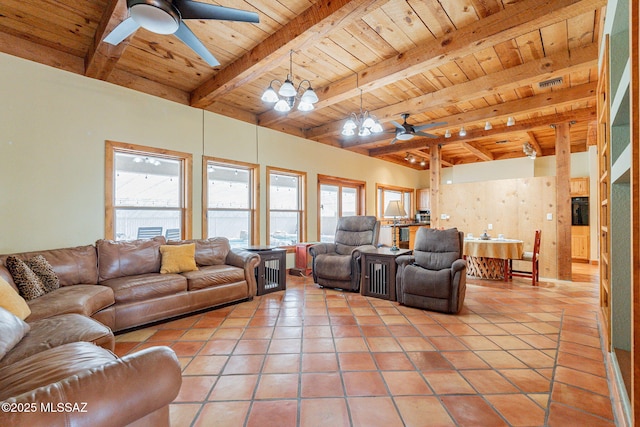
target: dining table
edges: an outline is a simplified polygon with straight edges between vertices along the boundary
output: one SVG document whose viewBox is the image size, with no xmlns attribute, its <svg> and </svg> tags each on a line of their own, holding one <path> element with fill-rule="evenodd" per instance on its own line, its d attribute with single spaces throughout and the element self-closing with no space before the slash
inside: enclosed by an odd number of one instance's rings
<svg viewBox="0 0 640 427">
<path fill-rule="evenodd" d="M 503 280 L 507 281 L 509 278 L 509 260 L 514 259 L 522 259 L 524 251 L 524 244 L 522 240 L 503 238 L 491 238 L 487 239 L 479 238 L 470 238 L 468 237 L 464 239 L 463 254 L 467 262 L 467 275 L 471 277 L 495 280 Z"/>
</svg>

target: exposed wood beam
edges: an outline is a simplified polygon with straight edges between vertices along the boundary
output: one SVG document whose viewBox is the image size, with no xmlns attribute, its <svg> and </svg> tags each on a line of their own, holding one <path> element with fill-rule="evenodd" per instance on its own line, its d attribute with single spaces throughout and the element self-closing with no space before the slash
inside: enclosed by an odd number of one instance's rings
<svg viewBox="0 0 640 427">
<path fill-rule="evenodd" d="M 508 8 L 434 40 L 426 42 L 415 48 L 380 62 L 359 72 L 357 78 L 351 75 L 317 90 L 320 100 L 315 106 L 317 110 L 359 95 L 361 89 L 368 92 L 400 80 L 408 78 L 422 72 L 479 52 L 487 48 L 539 29 L 591 11 L 607 4 L 605 0 L 526 0 L 509 5 Z M 276 112 L 269 111 L 259 115 L 259 124 L 265 124 L 282 119 Z M 289 114 L 290 118 L 297 117 L 300 113 L 296 111 Z"/>
<path fill-rule="evenodd" d="M 92 44 L 89 48 L 84 60 L 85 64 L 85 75 L 94 78 L 102 80 L 107 80 L 124 51 L 127 47 L 129 43 L 129 38 L 124 40 L 116 46 L 103 42 L 104 37 L 108 34 L 121 22 L 128 17 L 127 5 L 125 1 L 113 0 L 108 0 L 102 19 L 97 28 Z"/>
<path fill-rule="evenodd" d="M 381 123 L 397 120 L 401 113 L 409 112 L 414 114 L 433 109 L 445 108 L 454 104 L 490 96 L 556 77 L 567 75 L 573 72 L 583 71 L 597 66 L 598 56 L 598 47 L 596 43 L 591 44 L 568 52 L 564 51 L 517 66 L 449 87 L 372 111 L 370 112 L 377 117 Z M 343 121 L 337 121 L 307 130 L 307 138 L 313 139 L 340 134 Z"/>
<path fill-rule="evenodd" d="M 191 95 L 191 105 L 198 108 L 204 108 L 214 102 L 215 98 L 219 97 L 265 73 L 281 62 L 288 58 L 287 52 L 292 49 L 299 49 L 307 46 L 325 36 L 329 32 L 340 28 L 359 18 L 369 11 L 372 5 L 384 3 L 389 0 L 323 0 L 314 4 L 237 60 L 221 70 L 213 77 L 205 82 L 194 90 Z"/>
<path fill-rule="evenodd" d="M 493 138 L 498 138 L 509 134 L 525 132 L 534 129 L 548 127 L 552 124 L 562 121 L 569 121 L 574 120 L 578 121 L 591 120 L 596 117 L 596 108 L 586 108 L 564 113 L 537 117 L 532 119 L 520 120 L 513 126 L 509 127 L 505 125 L 496 126 L 490 131 L 481 130 L 468 132 L 466 137 L 458 137 L 446 138 L 442 137 L 437 139 L 415 138 L 410 141 L 369 149 L 369 155 L 376 157 L 388 154 L 410 150 L 410 149 L 423 148 L 427 145 L 434 145 L 439 144 L 443 145 L 459 143 L 461 141 L 471 141 L 488 137 Z"/>
<path fill-rule="evenodd" d="M 43 64 L 60 69 L 78 74 L 83 74 L 84 70 L 84 65 L 82 59 L 76 56 L 23 39 L 6 33 L 0 32 L 0 52 Z"/>
<path fill-rule="evenodd" d="M 540 144 L 535 136 L 532 131 L 528 131 L 527 134 L 529 141 L 535 150 L 537 156 L 541 156 L 542 154 L 542 149 Z"/>
<path fill-rule="evenodd" d="M 491 161 L 495 159 L 492 153 L 474 143 L 470 142 L 460 142 L 461 146 L 473 154 L 480 159 L 486 161 Z"/>
</svg>

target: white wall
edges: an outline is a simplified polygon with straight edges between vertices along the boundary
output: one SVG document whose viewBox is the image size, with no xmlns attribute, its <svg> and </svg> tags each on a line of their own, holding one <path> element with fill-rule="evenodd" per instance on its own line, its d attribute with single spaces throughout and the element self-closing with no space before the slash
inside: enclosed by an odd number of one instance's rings
<svg viewBox="0 0 640 427">
<path fill-rule="evenodd" d="M 193 153 L 193 236 L 201 237 L 202 181 L 202 154 L 261 164 L 262 183 L 267 165 L 308 172 L 308 239 L 317 239 L 317 188 L 316 177 L 318 173 L 367 181 L 366 208 L 369 215 L 374 213 L 376 183 L 417 187 L 423 172 L 327 146 L 140 93 L 107 83 L 87 78 L 0 53 L 0 186 L 0 253 L 14 252 L 89 244 L 104 236 L 104 163 L 105 139 Z M 261 232 L 264 236 L 266 191 L 261 185 Z"/>
</svg>

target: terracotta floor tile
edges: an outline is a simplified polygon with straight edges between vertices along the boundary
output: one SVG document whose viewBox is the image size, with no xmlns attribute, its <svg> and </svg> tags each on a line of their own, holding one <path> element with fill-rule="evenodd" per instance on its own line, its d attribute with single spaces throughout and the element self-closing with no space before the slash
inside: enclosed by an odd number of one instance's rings
<svg viewBox="0 0 640 427">
<path fill-rule="evenodd" d="M 155 334 L 157 330 L 153 328 L 146 329 L 141 329 L 129 332 L 122 334 L 116 336 L 116 342 L 134 342 L 139 343 L 144 341 Z M 184 330 L 180 331 L 184 333 Z"/>
<path fill-rule="evenodd" d="M 552 401 L 576 408 L 588 413 L 604 418 L 608 420 L 613 420 L 613 415 L 610 397 L 594 393 L 565 384 L 556 382 L 553 386 L 552 397 Z"/>
<path fill-rule="evenodd" d="M 419 372 L 415 371 L 384 371 L 382 375 L 392 396 L 413 395 L 429 395 L 433 393 Z"/>
<path fill-rule="evenodd" d="M 193 328 L 188 330 L 178 338 L 181 341 L 205 341 L 209 339 L 216 330 L 212 328 Z"/>
<path fill-rule="evenodd" d="M 432 396 L 402 396 L 393 398 L 397 406 L 405 426 L 409 427 L 418 426 L 455 426 L 454 422 L 438 399 Z"/>
<path fill-rule="evenodd" d="M 203 317 L 195 322 L 193 326 L 195 328 L 216 328 L 221 325 L 224 319 L 219 317 L 207 317 L 203 316 Z"/>
<path fill-rule="evenodd" d="M 457 425 L 474 427 L 483 426 L 505 426 L 509 425 L 496 412 L 496 411 L 479 396 L 441 396 L 442 403 L 452 416 Z"/>
<path fill-rule="evenodd" d="M 246 426 L 249 427 L 272 427 L 295 426 L 297 422 L 297 400 L 277 400 L 275 401 L 255 401 L 251 407 Z"/>
<path fill-rule="evenodd" d="M 200 351 L 198 355 L 204 355 L 227 354 L 231 354 L 236 345 L 238 341 L 234 340 L 212 340 L 207 342 Z"/>
<path fill-rule="evenodd" d="M 342 375 L 347 396 L 384 396 L 388 395 L 386 386 L 379 372 L 375 371 L 365 371 L 363 372 L 343 372 Z"/>
<path fill-rule="evenodd" d="M 192 316 L 163 323 L 156 326 L 156 328 L 161 329 L 178 329 L 183 330 L 190 328 L 199 320 L 199 316 Z"/>
<path fill-rule="evenodd" d="M 257 388 L 256 387 L 255 399 L 276 399 L 297 398 L 298 394 L 299 376 L 298 374 L 265 374 L 260 376 Z"/>
<path fill-rule="evenodd" d="M 501 335 L 499 336 L 488 336 L 487 338 L 496 344 L 501 348 L 505 350 L 526 350 L 533 348 L 528 344 L 518 338 L 514 336 L 508 335 Z"/>
<path fill-rule="evenodd" d="M 337 373 L 305 373 L 301 374 L 301 397 L 306 398 L 333 397 L 343 397 L 344 393 L 340 374 L 336 372 Z"/>
<path fill-rule="evenodd" d="M 415 369 L 414 366 L 406 355 L 405 353 L 372 353 L 375 360 L 377 364 L 379 369 L 384 371 L 391 370 L 411 370 Z"/>
<path fill-rule="evenodd" d="M 534 370 L 530 369 L 503 369 L 498 372 L 514 384 L 525 393 L 547 393 L 551 391 L 550 382 L 549 380 Z"/>
<path fill-rule="evenodd" d="M 223 375 L 244 374 L 256 374 L 261 371 L 265 356 L 263 355 L 231 355 L 223 371 Z"/>
<path fill-rule="evenodd" d="M 398 342 L 404 351 L 434 351 L 435 347 L 426 339 L 422 337 L 416 337 L 410 336 L 408 337 L 402 336 L 396 338 Z"/>
<path fill-rule="evenodd" d="M 225 402 L 221 401 L 219 402 L 210 402 L 205 404 L 196 421 L 193 427 L 210 427 L 213 425 L 223 427 L 243 427 L 248 413 L 251 402 L 247 401 Z M 224 414 L 223 418 L 219 414 Z"/>
<path fill-rule="evenodd" d="M 355 316 L 355 319 L 358 325 L 364 326 L 369 325 L 383 325 L 385 324 L 380 316 Z"/>
<path fill-rule="evenodd" d="M 218 380 L 210 394 L 208 400 L 213 401 L 224 401 L 247 400 L 251 400 L 257 383 L 258 375 L 229 375 L 227 376 L 221 376 Z"/>
<path fill-rule="evenodd" d="M 240 328 L 223 328 L 216 330 L 212 336 L 212 339 L 240 339 L 244 332 L 244 329 Z"/>
<path fill-rule="evenodd" d="M 218 378 L 217 376 L 197 376 L 191 377 L 187 376 L 183 376 L 181 388 L 179 393 L 174 402 L 201 402 L 205 401 L 214 384 Z"/>
<path fill-rule="evenodd" d="M 574 408 L 551 402 L 547 426 L 552 427 L 579 426 L 613 427 L 616 425 L 612 421 L 601 418 Z"/>
<path fill-rule="evenodd" d="M 444 352 L 439 353 L 446 359 L 447 359 L 452 366 L 459 370 L 472 369 L 488 369 L 489 365 L 479 357 L 475 353 L 471 351 L 458 351 Z"/>
<path fill-rule="evenodd" d="M 333 334 L 335 338 L 358 337 L 362 337 L 362 334 L 359 327 L 354 325 L 332 325 L 331 327 Z"/>
<path fill-rule="evenodd" d="M 482 369 L 478 370 L 472 370 L 462 371 L 461 374 L 475 389 L 478 393 L 483 394 L 514 393 L 519 393 L 518 389 L 497 371 L 489 369 Z"/>
<path fill-rule="evenodd" d="M 140 343 L 133 341 L 135 342 L 116 342 L 115 345 L 114 353 L 120 357 L 121 357 L 127 354 L 133 350 Z"/>
<path fill-rule="evenodd" d="M 305 322 L 303 333 L 303 338 L 307 339 L 312 338 L 333 338 L 331 327 L 328 325 L 312 325 L 310 326 Z"/>
<path fill-rule="evenodd" d="M 508 352 L 517 358 L 531 368 L 551 368 L 554 366 L 555 362 L 554 358 L 538 350 L 531 349 L 533 350 L 512 350 Z"/>
<path fill-rule="evenodd" d="M 476 354 L 491 366 L 495 369 L 524 368 L 527 368 L 527 366 L 509 353 L 505 351 L 477 351 Z"/>
<path fill-rule="evenodd" d="M 417 329 L 416 327 L 411 324 L 406 325 L 388 325 L 388 329 L 394 337 L 421 337 L 422 335 Z"/>
<path fill-rule="evenodd" d="M 300 354 L 272 354 L 266 356 L 262 370 L 263 373 L 290 373 L 299 372 L 300 358 Z"/>
<path fill-rule="evenodd" d="M 557 360 L 557 364 L 562 366 L 602 377 L 606 377 L 606 368 L 601 362 L 577 355 L 565 352 L 559 352 Z"/>
<path fill-rule="evenodd" d="M 170 409 L 170 425 L 173 427 L 190 427 L 194 421 L 198 412 L 202 405 L 200 404 L 170 404 L 169 411 Z"/>
<path fill-rule="evenodd" d="M 298 338 L 293 338 L 289 339 L 272 339 L 268 351 L 269 354 L 286 353 L 300 353 L 302 345 L 302 340 Z"/>
<path fill-rule="evenodd" d="M 305 328 L 308 326 L 328 326 L 330 325 L 330 321 L 328 316 L 327 315 L 324 315 L 320 316 L 305 316 L 304 323 Z"/>
<path fill-rule="evenodd" d="M 276 327 L 272 336 L 273 339 L 284 339 L 301 338 L 303 329 L 302 327 L 296 327 Z"/>
<path fill-rule="evenodd" d="M 565 331 L 563 331 L 560 336 L 560 340 L 563 341 L 575 343 L 599 349 L 600 347 L 600 341 L 599 336 L 594 336 L 577 333 Z"/>
<path fill-rule="evenodd" d="M 300 402 L 300 425 L 306 427 L 348 426 L 350 423 L 346 400 L 339 398 L 324 398 L 320 399 L 305 399 Z"/>
<path fill-rule="evenodd" d="M 445 329 L 453 335 L 457 336 L 470 335 L 479 335 L 479 332 L 468 324 L 460 323 L 462 324 L 451 324 L 443 325 Z"/>
<path fill-rule="evenodd" d="M 377 368 L 375 363 L 371 355 L 371 353 L 367 352 L 361 353 L 339 353 L 338 357 L 340 369 L 342 371 L 353 371 L 376 370 Z"/>
<path fill-rule="evenodd" d="M 398 343 L 396 339 L 392 337 L 367 337 L 366 341 L 369 347 L 372 352 L 398 352 L 402 351 L 402 347 Z"/>
<path fill-rule="evenodd" d="M 271 341 L 267 340 L 242 339 L 238 341 L 233 353 L 235 355 L 260 354 L 265 354 Z"/>
<path fill-rule="evenodd" d="M 330 352 L 332 353 L 308 353 L 302 354 L 302 372 L 338 372 L 339 370 L 336 353 Z M 351 353 L 343 353 L 347 355 Z"/>
<path fill-rule="evenodd" d="M 306 338 L 302 340 L 302 353 L 317 353 L 334 352 L 335 350 L 334 342 L 332 338 Z"/>
<path fill-rule="evenodd" d="M 360 327 L 363 336 L 368 337 L 385 337 L 392 336 L 390 329 L 386 326 L 376 325 L 364 325 Z"/>
<path fill-rule="evenodd" d="M 177 356 L 181 357 L 182 356 L 193 356 L 197 354 L 204 345 L 204 341 L 186 341 L 182 342 L 176 342 L 171 345 L 172 350 L 173 349 Z"/>
<path fill-rule="evenodd" d="M 347 399 L 348 404 L 351 414 L 354 427 L 369 427 L 373 426 L 398 427 L 403 426 L 403 422 L 393 404 L 391 398 L 387 397 L 352 397 Z"/>
<path fill-rule="evenodd" d="M 416 328 L 423 334 L 428 337 L 437 336 L 451 336 L 451 333 L 443 327 L 439 325 L 433 324 L 422 324 L 420 325 L 416 325 Z"/>
<path fill-rule="evenodd" d="M 601 349 L 570 342 L 565 341 L 561 341 L 558 348 L 559 352 L 565 352 L 598 361 L 603 363 L 603 355 Z"/>
<path fill-rule="evenodd" d="M 607 379 L 602 377 L 590 374 L 561 366 L 556 367 L 555 381 L 558 382 L 563 383 L 588 390 L 605 396 L 609 396 L 609 391 Z"/>
<path fill-rule="evenodd" d="M 525 395 L 519 394 L 501 394 L 499 395 L 487 395 L 486 398 L 489 402 L 506 420 L 512 426 L 543 426 L 545 421 L 545 411 Z"/>
<path fill-rule="evenodd" d="M 175 329 L 159 329 L 152 335 L 146 341 L 175 341 L 179 339 L 183 334 L 185 334 L 185 330 Z M 186 331 L 187 333 L 191 331 Z"/>
<path fill-rule="evenodd" d="M 250 327 L 246 329 L 242 335 L 242 339 L 264 339 L 266 340 L 271 339 L 274 331 L 274 327 L 264 326 L 259 327 Z"/>
<path fill-rule="evenodd" d="M 339 325 L 357 325 L 356 317 L 352 316 L 333 316 L 331 317 L 330 318 L 330 322 L 332 326 Z"/>
<path fill-rule="evenodd" d="M 436 349 L 443 351 L 449 350 L 453 351 L 460 350 L 468 350 L 468 347 L 455 337 L 451 336 L 435 336 L 427 338 L 433 344 Z"/>
<path fill-rule="evenodd" d="M 474 330 L 478 332 L 478 334 L 486 336 L 506 335 L 510 333 L 494 324 L 475 324 L 471 325 Z"/>
<path fill-rule="evenodd" d="M 452 368 L 452 366 L 440 353 L 427 351 L 428 352 L 408 352 L 407 355 L 409 357 L 416 367 L 416 369 L 424 371 L 429 370 L 441 370 L 443 369 L 448 370 Z"/>
<path fill-rule="evenodd" d="M 229 357 L 226 356 L 195 356 L 183 371 L 183 375 L 216 375 L 220 374 Z"/>
<path fill-rule="evenodd" d="M 347 337 L 345 338 L 337 338 L 334 340 L 337 352 L 357 352 L 370 351 L 364 339 L 359 337 Z"/>
<path fill-rule="evenodd" d="M 436 394 L 475 394 L 475 390 L 470 385 L 457 371 L 431 371 L 427 372 L 423 372 L 425 378 L 430 387 L 433 389 Z"/>
<path fill-rule="evenodd" d="M 496 344 L 487 338 L 482 336 L 459 336 L 458 339 L 463 343 L 470 349 L 475 351 L 486 350 L 500 350 L 501 348 Z"/>
</svg>

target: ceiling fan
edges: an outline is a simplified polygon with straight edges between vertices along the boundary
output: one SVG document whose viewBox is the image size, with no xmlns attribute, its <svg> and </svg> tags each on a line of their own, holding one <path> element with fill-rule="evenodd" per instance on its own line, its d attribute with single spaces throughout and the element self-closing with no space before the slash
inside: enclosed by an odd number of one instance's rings
<svg viewBox="0 0 640 427">
<path fill-rule="evenodd" d="M 119 24 L 104 38 L 104 42 L 114 45 L 118 44 L 128 37 L 141 27 L 158 34 L 174 34 L 213 67 L 220 65 L 216 59 L 186 25 L 183 19 L 198 19 L 203 20 L 208 19 L 259 23 L 259 15 L 255 12 L 247 11 L 188 0 L 126 0 L 130 16 Z"/>
<path fill-rule="evenodd" d="M 422 130 L 432 127 L 440 126 L 448 124 L 445 122 L 441 122 L 425 124 L 418 126 L 414 126 L 407 123 L 407 118 L 411 115 L 407 113 L 403 113 L 402 116 L 404 120 L 403 124 L 400 124 L 395 121 L 390 122 L 396 127 L 394 139 L 390 142 L 393 144 L 398 140 L 404 141 L 412 139 L 416 135 L 425 137 L 434 138 L 439 138 L 438 136 L 430 133 L 422 132 Z"/>
</svg>

